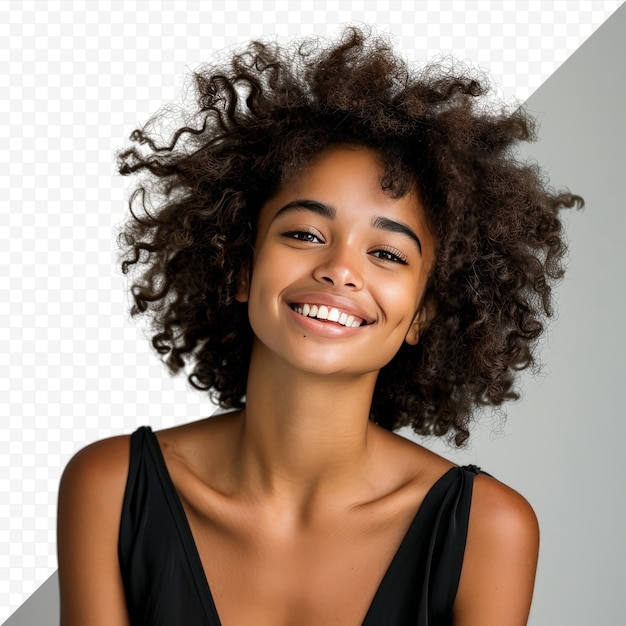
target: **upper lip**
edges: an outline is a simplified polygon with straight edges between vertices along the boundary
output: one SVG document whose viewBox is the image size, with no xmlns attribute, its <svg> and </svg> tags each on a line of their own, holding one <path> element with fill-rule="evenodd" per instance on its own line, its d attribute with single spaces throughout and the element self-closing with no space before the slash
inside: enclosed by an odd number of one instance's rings
<svg viewBox="0 0 626 626">
<path fill-rule="evenodd" d="M 288 303 L 292 306 L 297 304 L 324 305 L 338 309 L 363 320 L 368 324 L 370 324 L 376 321 L 376 317 L 349 298 L 331 295 L 323 292 L 304 292 L 290 295 Z"/>
</svg>

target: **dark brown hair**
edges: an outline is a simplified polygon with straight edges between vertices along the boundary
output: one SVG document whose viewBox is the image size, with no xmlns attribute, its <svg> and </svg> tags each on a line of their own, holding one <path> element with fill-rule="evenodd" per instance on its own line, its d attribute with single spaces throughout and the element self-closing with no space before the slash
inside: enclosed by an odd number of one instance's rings
<svg viewBox="0 0 626 626">
<path fill-rule="evenodd" d="M 225 408 L 243 407 L 252 338 L 246 307 L 234 299 L 241 273 L 251 262 L 256 218 L 260 209 L 287 176 L 299 171 L 320 151 L 339 142 L 364 145 L 379 151 L 386 169 L 380 185 L 398 198 L 414 186 L 419 190 L 436 242 L 436 256 L 423 301 L 435 314 L 416 346 L 405 345 L 378 376 L 370 418 L 389 430 L 409 425 L 419 434 L 450 435 L 459 446 L 467 437 L 469 421 L 476 408 L 519 397 L 513 388 L 516 373 L 534 363 L 533 349 L 544 328 L 543 318 L 552 314 L 551 288 L 562 275 L 565 247 L 558 210 L 583 203 L 579 196 L 551 191 L 537 166 L 516 159 L 516 144 L 534 138 L 533 120 L 520 108 L 509 112 L 505 106 L 487 106 L 486 87 L 469 72 L 440 63 L 414 69 L 397 56 L 385 39 L 351 27 L 330 45 L 309 37 L 286 47 L 254 41 L 223 64 L 206 66 L 195 72 L 195 110 L 168 142 L 159 143 L 153 121 L 130 135 L 133 145 L 118 154 L 121 174 L 144 173 L 130 200 L 131 217 L 120 232 L 124 273 L 134 268 L 132 315 L 148 313 L 153 326 L 152 344 L 174 374 L 188 365 L 191 385 L 209 392 Z M 156 120 L 169 120 L 167 111 Z"/>
</svg>

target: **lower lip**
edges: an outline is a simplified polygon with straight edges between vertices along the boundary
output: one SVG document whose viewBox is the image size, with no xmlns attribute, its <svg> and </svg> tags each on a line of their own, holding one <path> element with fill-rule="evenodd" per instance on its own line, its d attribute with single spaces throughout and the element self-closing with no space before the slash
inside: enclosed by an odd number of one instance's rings
<svg viewBox="0 0 626 626">
<path fill-rule="evenodd" d="M 336 323 L 309 317 L 300 314 L 296 312 L 290 307 L 288 308 L 292 318 L 300 328 L 310 333 L 320 336 L 335 338 L 349 337 L 355 335 L 367 326 L 351 327 L 347 327 Z"/>
</svg>

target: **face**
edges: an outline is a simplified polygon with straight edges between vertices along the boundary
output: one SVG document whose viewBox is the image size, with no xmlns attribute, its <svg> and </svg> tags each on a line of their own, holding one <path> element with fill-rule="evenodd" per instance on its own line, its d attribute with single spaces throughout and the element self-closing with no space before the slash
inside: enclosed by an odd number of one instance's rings
<svg viewBox="0 0 626 626">
<path fill-rule="evenodd" d="M 249 320 L 255 335 L 254 350 L 262 350 L 272 359 L 277 359 L 301 370 L 323 374 L 363 374 L 376 372 L 392 359 L 404 341 L 415 345 L 426 317 L 419 307 L 433 260 L 434 246 L 422 206 L 414 191 L 396 200 L 380 189 L 382 167 L 377 152 L 367 148 L 351 146 L 335 146 L 318 155 L 303 173 L 284 184 L 260 210 L 253 263 L 248 284 L 239 291 L 238 301 L 248 301 Z"/>
</svg>

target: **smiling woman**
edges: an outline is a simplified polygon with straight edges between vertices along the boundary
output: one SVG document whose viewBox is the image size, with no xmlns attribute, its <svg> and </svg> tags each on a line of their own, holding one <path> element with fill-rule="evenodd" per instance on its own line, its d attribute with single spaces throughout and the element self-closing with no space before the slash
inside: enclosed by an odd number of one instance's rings
<svg viewBox="0 0 626 626">
<path fill-rule="evenodd" d="M 152 344 L 174 374 L 190 366 L 189 381 L 230 411 L 155 434 L 148 428 L 90 445 L 74 457 L 64 473 L 59 498 L 59 573 L 63 626 L 163 624 L 253 625 L 476 626 L 527 623 L 537 557 L 538 529 L 532 509 L 519 494 L 474 467 L 461 468 L 392 432 L 408 424 L 419 434 L 447 435 L 461 446 L 475 408 L 514 398 L 515 373 L 533 363 L 533 347 L 551 310 L 551 284 L 563 274 L 560 210 L 582 201 L 574 195 L 550 193 L 538 168 L 515 161 L 511 148 L 532 136 L 532 122 L 524 112 L 480 107 L 485 90 L 471 75 L 434 64 L 418 71 L 407 67 L 384 40 L 349 27 L 338 42 L 298 41 L 290 49 L 255 41 L 223 66 L 209 66 L 196 72 L 197 110 L 166 146 L 149 126 L 132 134 L 133 145 L 119 155 L 121 173 L 146 175 L 130 200 L 131 217 L 121 233 L 124 272 L 133 272 L 134 315 L 149 315 L 155 330 Z"/>
</svg>

